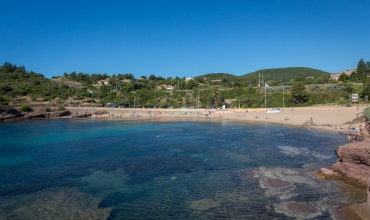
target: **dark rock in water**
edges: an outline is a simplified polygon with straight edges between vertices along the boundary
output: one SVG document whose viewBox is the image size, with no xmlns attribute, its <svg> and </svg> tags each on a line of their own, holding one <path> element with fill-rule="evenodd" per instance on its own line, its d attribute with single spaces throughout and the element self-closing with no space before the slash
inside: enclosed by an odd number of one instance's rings
<svg viewBox="0 0 370 220">
<path fill-rule="evenodd" d="M 21 119 L 25 119 L 40 118 L 45 118 L 45 114 L 43 113 L 39 113 L 37 114 L 24 114 L 21 118 Z"/>
<path fill-rule="evenodd" d="M 3 120 L 7 120 L 22 116 L 21 112 L 20 112 L 17 110 L 13 108 L 8 108 L 10 109 L 0 109 L 0 121 Z"/>
<path fill-rule="evenodd" d="M 5 109 L 1 110 L 0 108 L 0 121 L 3 120 L 22 120 L 26 119 L 45 118 L 57 118 L 70 115 L 70 113 L 68 110 L 52 112 L 40 113 L 22 113 L 15 109 L 15 108 L 11 108 L 9 109 Z"/>
<path fill-rule="evenodd" d="M 45 113 L 45 118 L 57 118 L 67 116 L 71 115 L 69 114 L 71 113 L 67 110 L 63 110 L 65 111 L 48 112 Z"/>
<path fill-rule="evenodd" d="M 93 115 L 90 113 L 86 113 L 80 114 L 76 113 L 72 115 L 72 118 L 76 118 L 87 117 L 89 117 Z"/>
</svg>

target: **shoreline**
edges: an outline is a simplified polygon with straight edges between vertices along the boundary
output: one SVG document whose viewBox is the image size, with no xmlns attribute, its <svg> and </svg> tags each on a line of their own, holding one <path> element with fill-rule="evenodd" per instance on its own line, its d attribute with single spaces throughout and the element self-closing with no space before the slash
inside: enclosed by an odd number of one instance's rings
<svg viewBox="0 0 370 220">
<path fill-rule="evenodd" d="M 113 118 L 122 120 L 133 119 L 165 119 L 177 120 L 190 119 L 213 120 L 230 120 L 234 121 L 264 124 L 272 124 L 313 129 L 338 133 L 350 134 L 361 134 L 358 130 L 359 125 L 363 124 L 361 118 L 364 108 L 312 108 L 308 107 L 294 108 L 294 110 L 285 110 L 275 113 L 268 113 L 263 109 L 256 109 L 252 111 L 249 109 L 228 109 L 227 111 L 212 109 L 154 109 L 126 109 L 100 108 L 103 113 L 104 110 L 108 114 L 96 115 L 94 113 L 95 108 L 66 108 L 72 112 L 92 113 L 92 118 Z M 370 135 L 364 131 L 364 135 L 367 139 Z M 347 128 L 351 125 L 355 130 L 349 129 Z M 309 122 L 312 117 L 313 123 Z M 358 120 L 354 122 L 357 118 Z"/>
<path fill-rule="evenodd" d="M 75 115 L 92 114 L 87 118 L 106 120 L 151 120 L 167 122 L 189 121 L 190 120 L 209 122 L 232 121 L 243 123 L 243 122 L 257 124 L 266 124 L 279 125 L 305 129 L 314 129 L 320 131 L 331 132 L 343 134 L 342 138 L 344 143 L 348 142 L 347 133 L 359 134 L 358 127 L 363 124 L 361 112 L 363 112 L 364 108 L 312 108 L 308 107 L 294 108 L 294 110 L 285 110 L 274 113 L 268 113 L 263 109 L 230 109 L 226 110 L 206 109 L 130 109 L 108 108 L 66 107 L 66 109 L 73 115 L 69 116 L 59 117 L 64 119 L 71 118 Z M 349 212 L 354 212 L 359 216 L 363 216 L 359 210 L 357 210 L 358 204 L 348 204 Z M 365 130 L 362 138 L 368 139 L 369 135 Z M 356 130 L 348 129 L 349 124 Z M 21 119 L 13 121 L 24 121 L 30 119 Z M 94 112 L 101 112 L 101 115 Z M 313 123 L 309 120 L 313 118 Z"/>
</svg>

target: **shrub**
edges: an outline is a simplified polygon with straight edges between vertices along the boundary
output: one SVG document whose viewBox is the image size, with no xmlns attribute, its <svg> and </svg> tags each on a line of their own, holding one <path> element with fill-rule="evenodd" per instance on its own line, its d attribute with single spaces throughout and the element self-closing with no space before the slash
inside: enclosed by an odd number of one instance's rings
<svg viewBox="0 0 370 220">
<path fill-rule="evenodd" d="M 10 100 L 9 97 L 5 96 L 4 96 L 0 94 L 0 105 L 8 105 Z"/>
<path fill-rule="evenodd" d="M 369 107 L 365 109 L 363 114 L 365 114 L 363 115 L 369 119 L 370 119 L 370 108 Z"/>
<path fill-rule="evenodd" d="M 20 111 L 31 111 L 32 110 L 31 107 L 25 104 L 24 104 L 20 107 Z"/>
<path fill-rule="evenodd" d="M 65 110 L 65 109 L 61 104 L 59 107 L 58 105 L 57 111 L 61 111 Z"/>
</svg>

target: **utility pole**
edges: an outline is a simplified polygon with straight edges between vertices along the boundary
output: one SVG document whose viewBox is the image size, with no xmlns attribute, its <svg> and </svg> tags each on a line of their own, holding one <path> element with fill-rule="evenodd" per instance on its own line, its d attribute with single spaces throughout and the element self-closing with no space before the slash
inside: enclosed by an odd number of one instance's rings
<svg viewBox="0 0 370 220">
<path fill-rule="evenodd" d="M 259 74 L 259 81 L 258 86 L 260 89 L 260 71 Z"/>
<path fill-rule="evenodd" d="M 283 106 L 282 104 L 284 110 L 284 85 L 283 87 Z"/>
</svg>

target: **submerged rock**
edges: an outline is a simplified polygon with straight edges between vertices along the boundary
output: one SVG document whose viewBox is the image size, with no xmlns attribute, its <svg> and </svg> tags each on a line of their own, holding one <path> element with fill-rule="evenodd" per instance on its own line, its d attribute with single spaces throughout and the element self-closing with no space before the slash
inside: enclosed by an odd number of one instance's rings
<svg viewBox="0 0 370 220">
<path fill-rule="evenodd" d="M 0 198 L 0 219 L 52 219 L 56 220 L 63 219 L 106 219 L 110 214 L 112 208 L 98 208 L 100 200 L 76 189 L 68 188 L 54 188 L 48 189 L 29 194 L 25 194 L 11 197 L 4 197 Z"/>
<path fill-rule="evenodd" d="M 314 218 L 322 214 L 322 212 L 315 207 L 307 203 L 297 202 L 285 202 L 287 203 L 282 203 L 275 205 L 275 210 L 277 213 L 281 213 L 286 215 L 290 217 L 294 217 L 300 219 L 307 219 Z"/>
<path fill-rule="evenodd" d="M 315 151 L 311 151 L 305 148 L 300 148 L 288 146 L 277 146 L 277 148 L 279 148 L 281 153 L 291 156 L 309 156 L 311 155 L 317 158 L 324 159 L 329 159 L 333 157 L 330 155 L 326 155 L 319 153 Z"/>
<path fill-rule="evenodd" d="M 202 211 L 206 211 L 213 208 L 219 207 L 220 205 L 219 203 L 211 199 L 202 199 L 204 200 L 199 200 L 193 201 L 190 203 L 190 207 L 195 210 Z"/>
</svg>

